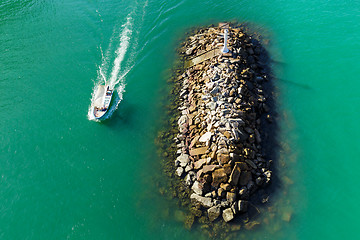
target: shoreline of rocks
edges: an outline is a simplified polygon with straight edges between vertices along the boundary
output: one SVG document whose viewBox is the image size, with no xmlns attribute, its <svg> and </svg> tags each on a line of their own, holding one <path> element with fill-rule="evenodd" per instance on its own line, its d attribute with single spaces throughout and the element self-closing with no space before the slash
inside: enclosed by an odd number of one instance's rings
<svg viewBox="0 0 360 240">
<path fill-rule="evenodd" d="M 261 61 L 262 47 L 241 29 L 229 26 L 228 30 L 230 34 L 228 41 L 230 53 L 217 55 L 200 61 L 179 74 L 177 81 L 181 84 L 180 91 L 180 105 L 178 109 L 181 113 L 177 122 L 179 133 L 175 139 L 177 148 L 177 156 L 175 162 L 175 172 L 191 190 L 190 199 L 195 203 L 200 203 L 208 218 L 212 222 L 221 217 L 226 222 L 232 221 L 236 216 L 247 212 L 250 199 L 257 189 L 266 187 L 272 179 L 271 160 L 264 152 L 263 121 L 271 123 L 272 119 L 269 113 L 270 109 L 267 103 L 267 94 L 264 90 L 263 85 L 268 79 L 264 65 Z M 182 49 L 183 56 L 188 59 L 201 55 L 206 55 L 205 52 L 223 46 L 222 37 L 223 29 L 219 27 L 209 27 L 201 30 L 196 34 L 188 38 Z"/>
</svg>

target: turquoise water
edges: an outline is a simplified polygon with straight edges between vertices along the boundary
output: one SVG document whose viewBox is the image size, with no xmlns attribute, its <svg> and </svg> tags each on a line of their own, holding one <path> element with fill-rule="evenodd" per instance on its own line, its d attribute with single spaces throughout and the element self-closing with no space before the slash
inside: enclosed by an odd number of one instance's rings
<svg viewBox="0 0 360 240">
<path fill-rule="evenodd" d="M 268 48 L 274 61 L 273 67 L 277 76 L 281 147 L 278 164 L 281 181 L 276 192 L 270 199 L 279 212 L 269 224 L 251 232 L 242 231 L 237 238 L 260 239 L 355 239 L 360 208 L 358 202 L 360 197 L 358 175 L 360 165 L 357 160 L 360 153 L 358 146 L 360 130 L 358 126 L 360 98 L 358 94 L 360 70 L 358 60 L 360 53 L 360 1 L 233 1 L 144 1 L 81 1 L 1 0 L 0 5 L 0 137 L 0 239 L 206 239 L 197 228 L 188 232 L 177 219 L 177 202 L 161 197 L 156 188 L 160 170 L 154 140 L 163 112 L 159 102 L 165 92 L 166 78 L 175 56 L 174 50 L 185 31 L 191 27 L 230 20 L 253 22 L 270 40 Z M 107 121 L 100 123 L 88 119 L 88 111 L 94 86 L 105 79 L 115 84 L 123 100 Z M 289 222 L 282 217 L 283 212 L 292 214 Z"/>
</svg>

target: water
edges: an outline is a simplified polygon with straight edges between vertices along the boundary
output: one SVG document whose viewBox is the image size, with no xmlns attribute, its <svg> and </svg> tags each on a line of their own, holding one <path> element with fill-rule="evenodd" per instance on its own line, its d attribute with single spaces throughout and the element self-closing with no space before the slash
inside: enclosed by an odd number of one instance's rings
<svg viewBox="0 0 360 240">
<path fill-rule="evenodd" d="M 0 5 L 0 93 L 0 128 L 1 132 L 0 159 L 1 178 L 0 183 L 0 239 L 205 239 L 197 228 L 189 232 L 175 218 L 176 203 L 157 194 L 156 180 L 160 172 L 154 140 L 158 127 L 158 119 L 164 114 L 160 107 L 168 70 L 172 66 L 178 41 L 189 27 L 236 19 L 253 23 L 272 40 L 267 47 L 273 57 L 281 120 L 281 145 L 278 174 L 282 180 L 270 200 L 279 212 L 270 223 L 253 232 L 242 231 L 237 238 L 264 239 L 343 239 L 356 238 L 357 217 L 360 213 L 358 183 L 359 162 L 358 134 L 359 104 L 358 86 L 360 43 L 360 2 L 352 1 L 239 1 L 229 0 L 213 2 L 184 1 L 77 1 L 1 0 Z M 94 86 L 108 80 L 117 90 L 119 97 L 123 99 L 107 120 L 101 123 L 88 120 L 87 115 Z M 285 213 L 291 213 L 290 222 L 283 217 Z"/>
</svg>

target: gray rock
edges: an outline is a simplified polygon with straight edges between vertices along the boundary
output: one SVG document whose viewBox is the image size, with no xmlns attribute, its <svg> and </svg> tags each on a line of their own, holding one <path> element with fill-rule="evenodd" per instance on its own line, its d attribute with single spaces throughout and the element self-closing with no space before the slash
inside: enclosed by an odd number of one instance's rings
<svg viewBox="0 0 360 240">
<path fill-rule="evenodd" d="M 182 153 L 180 156 L 179 155 L 175 161 L 175 166 L 179 166 L 180 165 L 181 167 L 185 167 L 189 162 L 190 161 L 189 159 L 189 155 L 185 154 Z"/>
<path fill-rule="evenodd" d="M 185 172 L 188 172 L 192 170 L 193 169 L 191 165 L 192 164 L 188 164 L 185 168 Z"/>
<path fill-rule="evenodd" d="M 204 194 L 203 193 L 203 186 L 197 181 L 195 181 L 191 189 L 197 194 L 200 195 Z"/>
<path fill-rule="evenodd" d="M 199 142 L 205 142 L 209 141 L 212 135 L 212 133 L 211 132 L 207 132 L 201 136 L 199 140 Z"/>
<path fill-rule="evenodd" d="M 192 195 L 191 193 L 190 199 L 193 199 L 197 201 L 203 205 L 204 207 L 209 208 L 213 206 L 213 203 L 211 198 L 203 197 L 198 195 L 194 193 Z"/>
<path fill-rule="evenodd" d="M 184 172 L 184 169 L 182 167 L 178 167 L 176 170 L 176 176 L 177 174 L 180 178 Z"/>
<path fill-rule="evenodd" d="M 220 206 L 214 206 L 212 207 L 207 210 L 209 219 L 211 222 L 215 220 L 220 216 L 221 212 Z"/>
<path fill-rule="evenodd" d="M 191 184 L 192 186 L 193 180 L 192 182 L 191 175 L 189 174 L 187 174 L 184 180 L 185 180 L 186 185 L 190 186 Z"/>
<path fill-rule="evenodd" d="M 224 210 L 222 216 L 225 222 L 228 222 L 234 219 L 234 215 L 232 210 L 230 209 L 232 208 L 228 208 Z"/>
<path fill-rule="evenodd" d="M 217 104 L 216 102 L 210 102 L 206 104 L 206 107 L 211 110 L 216 110 Z"/>
</svg>

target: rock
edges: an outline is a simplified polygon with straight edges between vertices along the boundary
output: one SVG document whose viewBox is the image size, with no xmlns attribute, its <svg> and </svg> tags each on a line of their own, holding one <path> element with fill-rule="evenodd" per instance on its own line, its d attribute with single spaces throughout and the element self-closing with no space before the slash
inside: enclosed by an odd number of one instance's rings
<svg viewBox="0 0 360 240">
<path fill-rule="evenodd" d="M 242 171 L 240 177 L 240 179 L 239 184 L 242 185 L 247 185 L 250 180 L 252 179 L 252 175 L 250 171 Z"/>
<path fill-rule="evenodd" d="M 188 164 L 185 168 L 185 172 L 189 172 L 190 171 L 193 169 L 192 164 Z"/>
<path fill-rule="evenodd" d="M 204 167 L 203 165 L 202 171 L 204 174 L 210 172 L 214 171 L 217 167 L 218 169 L 218 166 L 216 165 L 205 165 Z"/>
<path fill-rule="evenodd" d="M 211 222 L 215 220 L 220 216 L 221 212 L 220 206 L 214 206 L 212 207 L 207 210 L 208 214 L 208 217 Z"/>
<path fill-rule="evenodd" d="M 180 178 L 184 172 L 184 169 L 182 167 L 178 167 L 176 170 L 176 176 L 177 174 Z"/>
<path fill-rule="evenodd" d="M 193 182 L 191 177 L 190 174 L 187 174 L 184 180 L 185 180 L 186 185 L 190 186 Z"/>
<path fill-rule="evenodd" d="M 237 186 L 238 184 L 241 173 L 241 169 L 239 165 L 239 163 L 235 163 L 235 165 L 230 175 L 229 182 L 231 184 L 234 186 Z"/>
<path fill-rule="evenodd" d="M 244 200 L 239 200 L 238 203 L 238 211 L 241 213 L 246 212 L 248 207 L 248 201 Z"/>
<path fill-rule="evenodd" d="M 179 119 L 178 121 L 178 125 L 182 125 L 188 122 L 188 117 L 186 115 L 182 115 Z"/>
<path fill-rule="evenodd" d="M 232 205 L 231 203 L 231 208 L 234 214 L 236 215 L 238 212 L 238 205 L 235 201 Z"/>
<path fill-rule="evenodd" d="M 245 224 L 245 228 L 248 230 L 252 230 L 255 226 L 259 225 L 260 223 L 256 221 L 251 221 L 253 222 L 249 222 Z"/>
<path fill-rule="evenodd" d="M 201 196 L 203 193 L 203 185 L 202 185 L 197 181 L 195 181 L 191 189 L 196 193 L 196 194 Z"/>
<path fill-rule="evenodd" d="M 249 197 L 249 193 L 247 189 L 247 187 L 242 187 L 239 191 L 239 198 L 242 199 L 248 199 Z"/>
<path fill-rule="evenodd" d="M 234 215 L 232 210 L 230 209 L 232 208 L 228 208 L 224 210 L 222 216 L 225 222 L 228 222 L 234 219 Z"/>
<path fill-rule="evenodd" d="M 244 161 L 252 167 L 252 168 L 257 169 L 257 167 L 254 162 L 248 159 L 247 159 Z"/>
<path fill-rule="evenodd" d="M 220 198 L 224 198 L 226 195 L 226 193 L 224 189 L 222 188 L 218 188 L 218 189 L 217 193 Z"/>
<path fill-rule="evenodd" d="M 199 142 L 205 142 L 209 141 L 212 135 L 212 133 L 211 132 L 207 132 L 201 136 L 199 140 Z"/>
<path fill-rule="evenodd" d="M 221 165 L 224 164 L 228 163 L 230 159 L 230 158 L 229 154 L 218 154 L 217 156 L 217 160 L 219 161 Z"/>
<path fill-rule="evenodd" d="M 206 104 L 206 107 L 211 110 L 215 110 L 217 106 L 216 102 L 210 102 Z"/>
<path fill-rule="evenodd" d="M 189 155 L 185 154 L 180 154 L 182 155 L 178 156 L 175 162 L 175 166 L 178 166 L 181 165 L 179 166 L 184 167 L 189 163 L 190 159 L 189 161 Z"/>
<path fill-rule="evenodd" d="M 235 202 L 236 198 L 236 193 L 228 192 L 227 193 L 226 197 L 227 201 L 229 201 L 231 203 Z"/>
<path fill-rule="evenodd" d="M 204 207 L 209 208 L 213 206 L 213 203 L 211 198 L 203 197 L 198 195 L 194 193 L 192 195 L 191 193 L 190 199 L 193 199 L 197 201 L 203 205 Z"/>
<path fill-rule="evenodd" d="M 229 191 L 231 189 L 231 185 L 227 183 L 221 183 L 220 186 L 220 188 L 224 189 L 225 191 Z"/>
<path fill-rule="evenodd" d="M 207 159 L 201 159 L 197 161 L 194 163 L 194 168 L 196 169 L 200 169 L 207 161 Z"/>
<path fill-rule="evenodd" d="M 190 152 L 190 156 L 200 155 L 205 154 L 208 148 L 209 147 L 201 147 L 199 148 L 192 149 L 188 152 Z"/>
<path fill-rule="evenodd" d="M 212 186 L 217 188 L 218 187 L 220 183 L 225 182 L 226 182 L 228 178 L 226 173 L 225 172 L 223 168 L 219 168 L 221 169 L 216 169 L 216 170 L 212 172 L 212 177 L 213 181 L 212 182 Z"/>
<path fill-rule="evenodd" d="M 227 131 L 225 131 L 224 134 L 225 137 L 229 139 L 231 138 L 231 133 Z"/>
</svg>

